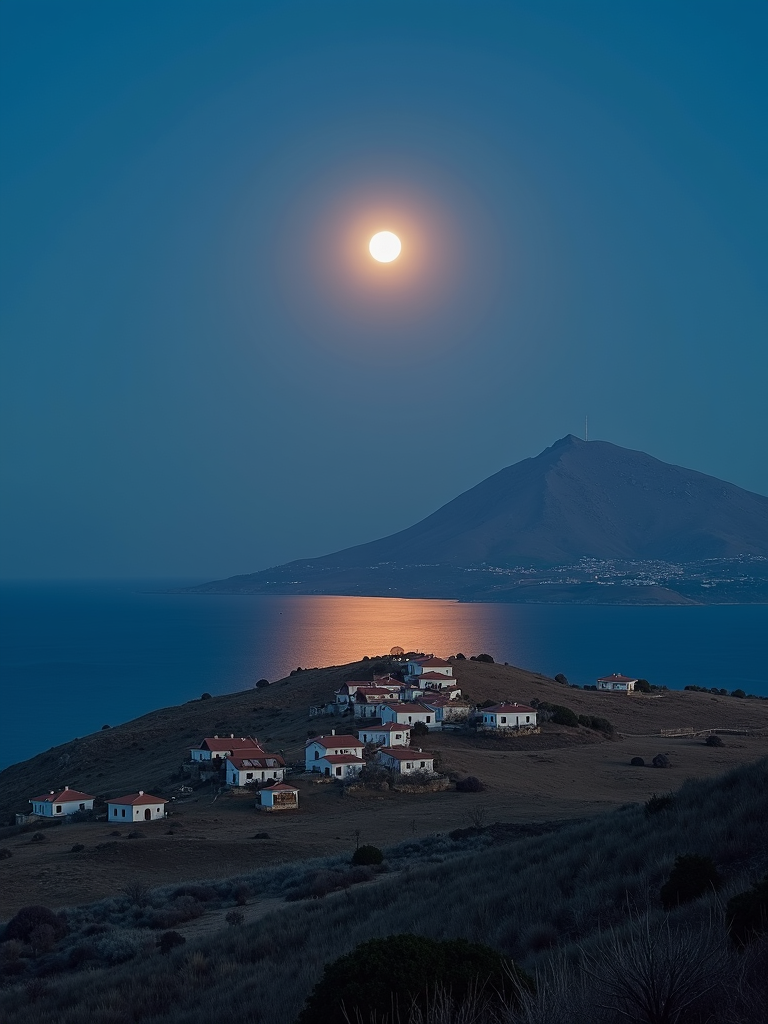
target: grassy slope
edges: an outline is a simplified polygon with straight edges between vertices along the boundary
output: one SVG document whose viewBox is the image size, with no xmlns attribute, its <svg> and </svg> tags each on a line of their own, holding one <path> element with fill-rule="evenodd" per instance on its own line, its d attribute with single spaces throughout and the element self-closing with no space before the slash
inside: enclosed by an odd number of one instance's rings
<svg viewBox="0 0 768 1024">
<path fill-rule="evenodd" d="M 91 971 L 86 977 L 68 970 L 33 985 L 13 986 L 0 996 L 1 1018 L 9 1024 L 35 1019 L 40 1024 L 206 1024 L 213 1017 L 235 1017 L 245 1024 L 290 1022 L 325 964 L 367 938 L 406 931 L 438 938 L 457 936 L 492 944 L 532 969 L 543 964 L 553 943 L 576 961 L 580 947 L 594 950 L 603 929 L 614 928 L 620 936 L 627 929 L 627 906 L 652 923 L 662 917 L 657 893 L 677 853 L 695 852 L 713 857 L 726 880 L 723 890 L 671 913 L 672 924 L 697 930 L 710 918 L 721 931 L 723 900 L 751 885 L 768 866 L 768 766 L 764 760 L 715 780 L 686 783 L 669 809 L 649 817 L 639 805 L 628 806 L 597 819 L 573 825 L 554 834 L 502 844 L 461 857 L 449 856 L 450 840 L 430 847 L 430 857 L 387 878 L 315 900 L 288 905 L 245 927 L 204 935 L 163 959 L 150 941 L 136 947 L 130 963 Z M 102 914 L 126 918 L 126 901 L 109 901 Z M 255 882 L 265 891 L 267 877 L 262 873 Z"/>
</svg>

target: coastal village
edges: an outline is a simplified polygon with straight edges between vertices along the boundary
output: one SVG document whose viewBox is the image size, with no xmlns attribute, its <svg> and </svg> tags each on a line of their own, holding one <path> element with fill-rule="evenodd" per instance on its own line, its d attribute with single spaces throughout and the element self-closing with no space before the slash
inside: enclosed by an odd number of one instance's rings
<svg viewBox="0 0 768 1024">
<path fill-rule="evenodd" d="M 427 792 L 447 787 L 449 780 L 438 770 L 439 756 L 419 744 L 433 733 L 450 731 L 501 736 L 538 735 L 540 709 L 511 699 L 475 705 L 465 698 L 454 674 L 454 661 L 430 655 L 408 655 L 396 648 L 391 655 L 394 664 L 385 672 L 372 671 L 371 678 L 345 681 L 322 703 L 309 706 L 309 720 L 327 719 L 337 724 L 307 736 L 303 764 L 286 764 L 283 754 L 268 750 L 253 736 L 207 736 L 191 749 L 184 767 L 192 782 L 219 782 L 222 790 L 253 795 L 256 809 L 267 812 L 298 811 L 300 790 L 290 779 L 300 777 L 317 782 L 336 782 L 348 786 L 402 789 Z M 16 823 L 94 813 L 95 796 L 66 786 L 30 798 L 31 810 L 17 813 Z M 118 825 L 137 824 L 165 819 L 169 800 L 142 790 L 108 799 L 102 819 Z M 597 679 L 595 690 L 631 694 L 639 680 L 616 673 Z"/>
</svg>

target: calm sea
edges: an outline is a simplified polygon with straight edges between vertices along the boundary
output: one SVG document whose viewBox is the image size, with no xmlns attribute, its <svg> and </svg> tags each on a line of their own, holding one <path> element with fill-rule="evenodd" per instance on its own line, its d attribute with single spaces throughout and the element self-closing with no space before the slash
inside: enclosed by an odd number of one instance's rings
<svg viewBox="0 0 768 1024">
<path fill-rule="evenodd" d="M 333 597 L 223 597 L 166 595 L 150 591 L 180 584 L 178 580 L 122 583 L 6 584 L 0 587 L 0 661 L 3 719 L 0 768 L 64 741 L 209 692 L 219 694 L 252 686 L 261 676 L 274 680 L 294 668 L 338 664 L 389 651 L 395 645 L 444 655 L 489 653 L 497 659 L 551 675 L 563 671 L 571 682 L 582 684 L 616 670 L 675 688 L 694 683 L 768 695 L 768 607 L 634 608 L 474 604 L 438 601 Z M 531 695 L 522 692 L 509 695 L 524 700 Z"/>
</svg>

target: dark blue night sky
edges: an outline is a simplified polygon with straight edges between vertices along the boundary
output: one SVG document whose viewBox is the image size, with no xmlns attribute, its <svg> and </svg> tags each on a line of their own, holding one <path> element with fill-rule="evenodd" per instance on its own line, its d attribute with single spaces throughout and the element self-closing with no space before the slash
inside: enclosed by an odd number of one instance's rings
<svg viewBox="0 0 768 1024">
<path fill-rule="evenodd" d="M 71 2 L 8 0 L 0 8 L 2 256 L 3 570 L 8 577 L 223 576 L 363 542 L 409 525 L 484 477 L 582 429 L 588 412 L 591 434 L 765 493 L 766 257 L 768 142 L 766 126 L 768 8 L 761 2 L 373 2 Z M 366 257 L 369 234 L 386 227 L 402 236 L 404 254 L 387 278 Z"/>
</svg>

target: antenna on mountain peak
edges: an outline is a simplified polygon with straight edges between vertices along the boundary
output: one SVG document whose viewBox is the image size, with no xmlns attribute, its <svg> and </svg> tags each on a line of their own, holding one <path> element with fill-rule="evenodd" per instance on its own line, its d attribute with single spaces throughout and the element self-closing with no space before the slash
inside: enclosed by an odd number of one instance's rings
<svg viewBox="0 0 768 1024">
<path fill-rule="evenodd" d="M 588 417 L 589 416 L 585 415 L 585 419 L 584 438 L 585 441 L 588 441 Z"/>
</svg>

